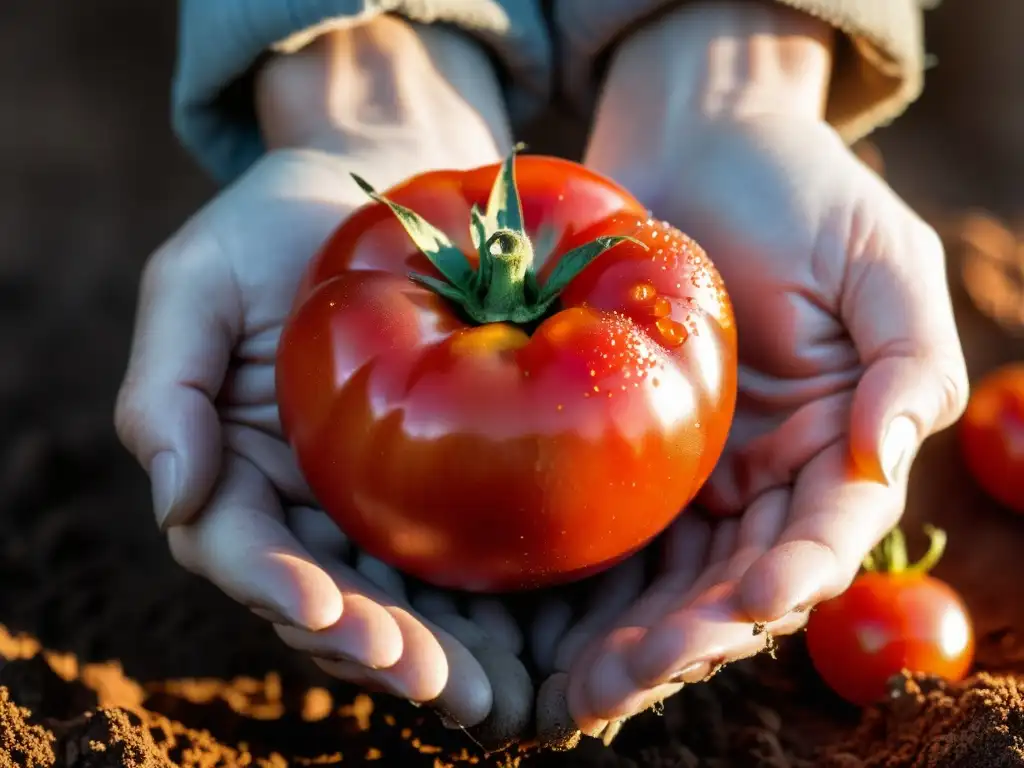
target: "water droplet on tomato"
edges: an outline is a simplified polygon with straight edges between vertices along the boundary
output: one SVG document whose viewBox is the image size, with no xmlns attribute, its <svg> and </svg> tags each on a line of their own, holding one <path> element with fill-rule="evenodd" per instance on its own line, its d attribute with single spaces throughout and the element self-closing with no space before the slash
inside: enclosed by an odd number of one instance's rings
<svg viewBox="0 0 1024 768">
<path fill-rule="evenodd" d="M 656 288 L 652 283 L 648 282 L 635 284 L 630 292 L 630 298 L 633 303 L 639 304 L 643 304 L 653 299 L 656 295 Z"/>
<path fill-rule="evenodd" d="M 689 335 L 688 331 L 684 325 L 668 317 L 662 317 L 656 321 L 655 325 L 661 337 L 662 343 L 670 347 L 677 347 L 683 344 Z"/>
</svg>

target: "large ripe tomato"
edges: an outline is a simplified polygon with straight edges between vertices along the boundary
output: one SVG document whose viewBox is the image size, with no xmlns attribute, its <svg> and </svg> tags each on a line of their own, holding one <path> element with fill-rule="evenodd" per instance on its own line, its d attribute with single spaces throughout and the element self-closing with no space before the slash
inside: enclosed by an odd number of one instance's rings
<svg viewBox="0 0 1024 768">
<path fill-rule="evenodd" d="M 982 488 L 998 502 L 1019 513 L 1024 513 L 1024 363 L 1003 366 L 987 376 L 975 387 L 966 410 L 959 424 L 960 445 L 967 467 Z"/>
<path fill-rule="evenodd" d="M 736 339 L 731 305 L 716 271 L 697 244 L 668 225 L 648 219 L 648 212 L 624 189 L 575 163 L 554 158 L 512 155 L 506 163 L 467 171 L 436 171 L 416 176 L 381 196 L 357 179 L 374 200 L 343 223 L 310 264 L 278 350 L 277 389 L 282 423 L 308 482 L 328 514 L 364 550 L 408 573 L 441 586 L 482 592 L 530 588 L 573 580 L 609 567 L 640 548 L 665 528 L 703 485 L 724 448 L 736 397 Z"/>
<path fill-rule="evenodd" d="M 866 706 L 885 697 L 888 679 L 904 670 L 935 675 L 951 680 L 960 680 L 967 674 L 973 660 L 974 638 L 972 623 L 963 601 L 950 585 L 926 573 L 940 558 L 945 542 L 945 534 L 930 527 L 931 546 L 927 555 L 915 565 L 907 566 L 905 545 L 898 529 L 894 530 L 867 562 L 866 568 L 843 594 L 816 607 L 808 620 L 806 636 L 808 650 L 813 664 L 826 683 L 840 696 L 857 705 Z"/>
</svg>

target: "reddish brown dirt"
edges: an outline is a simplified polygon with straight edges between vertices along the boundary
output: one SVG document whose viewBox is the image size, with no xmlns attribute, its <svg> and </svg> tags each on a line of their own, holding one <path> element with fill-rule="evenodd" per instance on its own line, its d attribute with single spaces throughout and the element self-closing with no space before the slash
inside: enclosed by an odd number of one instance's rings
<svg viewBox="0 0 1024 768">
<path fill-rule="evenodd" d="M 1024 521 L 992 506 L 962 474 L 952 431 L 929 441 L 914 473 L 909 516 L 912 531 L 925 520 L 950 529 L 951 545 L 938 573 L 962 590 L 978 622 L 980 667 L 999 673 L 949 688 L 928 680 L 899 680 L 891 702 L 860 717 L 820 688 L 797 640 L 784 644 L 780 660 L 725 671 L 707 685 L 693 686 L 664 708 L 629 723 L 610 750 L 590 741 L 568 755 L 479 757 L 469 740 L 441 729 L 428 714 L 383 699 L 376 701 L 324 678 L 305 660 L 284 650 L 264 623 L 173 564 L 152 523 L 144 478 L 117 444 L 110 423 L 113 397 L 127 351 L 136 281 L 143 258 L 212 191 L 168 135 L 166 106 L 173 33 L 173 3 L 76 2 L 9 3 L 0 30 L 0 91 L 10 102 L 0 131 L 0 420 L 0 634 L 0 768 L 138 766 L 423 765 L 520 763 L 531 766 L 840 766 L 1024 766 L 1021 688 L 1014 672 L 1024 673 L 1024 602 L 1018 598 Z M 1024 342 L 1014 332 L 1019 246 L 1006 228 L 935 215 L 954 252 L 951 266 L 960 326 L 973 376 L 1024 354 Z M 926 117 L 942 111 L 942 99 L 928 101 L 881 138 L 893 183 L 923 209 L 1024 200 L 1018 174 L 1004 174 L 999 184 L 982 185 L 964 143 L 947 134 L 945 145 Z M 955 81 L 977 99 L 969 71 Z M 131 34 L 116 33 L 111 21 L 122 21 Z"/>
</svg>

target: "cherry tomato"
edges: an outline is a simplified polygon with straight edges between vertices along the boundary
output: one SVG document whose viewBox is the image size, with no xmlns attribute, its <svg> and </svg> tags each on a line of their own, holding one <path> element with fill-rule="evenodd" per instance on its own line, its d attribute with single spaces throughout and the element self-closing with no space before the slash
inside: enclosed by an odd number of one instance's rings
<svg viewBox="0 0 1024 768">
<path fill-rule="evenodd" d="M 1024 513 L 1024 364 L 1013 364 L 998 369 L 986 377 L 975 387 L 966 410 L 959 424 L 959 436 L 962 453 L 967 467 L 980 486 L 994 499 L 1015 512 Z"/>
<path fill-rule="evenodd" d="M 697 244 L 669 225 L 651 220 L 642 205 L 618 185 L 570 161 L 512 154 L 505 163 L 466 171 L 434 171 L 414 177 L 382 195 L 357 178 L 373 200 L 343 223 L 311 262 L 280 340 L 276 383 L 282 423 L 310 486 L 326 511 L 360 548 L 403 571 L 439 586 L 475 591 L 504 591 L 544 586 L 577 579 L 610 567 L 644 546 L 674 519 L 705 482 L 723 450 L 736 399 L 736 336 L 731 305 L 716 270 Z"/>
<path fill-rule="evenodd" d="M 808 619 L 806 641 L 812 663 L 825 682 L 841 697 L 859 706 L 866 706 L 885 697 L 889 679 L 904 670 L 935 675 L 954 681 L 964 678 L 972 664 L 974 651 L 974 632 L 966 606 L 951 586 L 927 573 L 941 556 L 945 543 L 945 534 L 933 528 L 927 528 L 932 543 L 928 553 L 918 564 L 907 566 L 904 540 L 898 529 L 894 530 L 866 562 L 865 569 L 843 594 L 816 607 Z"/>
</svg>

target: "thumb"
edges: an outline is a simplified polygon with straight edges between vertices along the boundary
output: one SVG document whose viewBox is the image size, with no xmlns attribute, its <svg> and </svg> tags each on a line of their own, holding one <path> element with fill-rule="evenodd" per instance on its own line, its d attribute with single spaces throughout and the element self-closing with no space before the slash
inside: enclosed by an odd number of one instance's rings
<svg viewBox="0 0 1024 768">
<path fill-rule="evenodd" d="M 219 471 L 222 451 L 219 418 L 213 402 L 222 384 L 241 322 L 233 281 L 213 238 L 206 235 L 195 220 L 153 255 L 143 272 L 133 341 L 126 375 L 119 391 L 114 419 L 119 438 L 150 475 L 155 515 L 162 529 L 186 522 L 203 505 L 210 494 Z"/>
<path fill-rule="evenodd" d="M 951 425 L 965 409 L 969 385 L 946 277 L 943 247 L 937 234 L 899 202 L 893 208 L 899 220 L 889 227 L 880 227 L 864 241 L 865 252 L 854 255 L 843 301 L 843 318 L 866 369 L 853 398 L 850 439 L 853 458 L 863 471 L 890 485 L 903 481 L 924 438 Z"/>
</svg>

